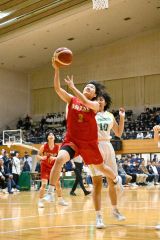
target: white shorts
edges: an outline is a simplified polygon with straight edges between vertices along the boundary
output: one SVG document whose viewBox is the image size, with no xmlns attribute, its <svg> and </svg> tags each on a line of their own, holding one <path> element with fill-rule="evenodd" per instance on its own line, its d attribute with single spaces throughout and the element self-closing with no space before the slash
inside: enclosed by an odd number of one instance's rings
<svg viewBox="0 0 160 240">
<path fill-rule="evenodd" d="M 105 165 L 110 167 L 114 172 L 117 176 L 118 175 L 116 159 L 115 154 L 115 152 L 112 145 L 108 140 L 108 142 L 106 141 L 100 141 L 98 145 L 99 147 L 99 149 L 103 158 L 104 162 Z M 97 176 L 104 175 L 98 170 L 97 170 L 95 165 L 89 165 L 89 167 L 91 171 L 91 175 L 92 177 Z"/>
</svg>

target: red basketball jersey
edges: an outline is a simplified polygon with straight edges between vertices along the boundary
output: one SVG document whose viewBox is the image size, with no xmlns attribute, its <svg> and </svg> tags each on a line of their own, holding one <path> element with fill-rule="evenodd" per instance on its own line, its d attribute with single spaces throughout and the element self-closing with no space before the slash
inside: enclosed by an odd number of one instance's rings
<svg viewBox="0 0 160 240">
<path fill-rule="evenodd" d="M 50 149 L 48 143 L 45 143 L 44 146 L 43 155 L 48 157 L 47 158 L 46 160 L 42 160 L 41 164 L 43 164 L 49 167 L 52 167 L 54 165 L 54 161 L 53 161 L 50 163 L 49 159 L 52 155 L 52 157 L 56 157 L 58 153 L 59 147 L 57 144 L 55 144 L 53 149 Z"/>
<path fill-rule="evenodd" d="M 65 140 L 69 140 L 74 142 L 76 143 L 77 141 L 84 142 L 93 142 L 97 141 L 98 137 L 96 120 L 95 119 L 95 115 L 94 111 L 86 107 L 78 98 L 74 97 L 73 97 L 68 107 L 67 126 L 67 131 L 66 135 Z"/>
</svg>

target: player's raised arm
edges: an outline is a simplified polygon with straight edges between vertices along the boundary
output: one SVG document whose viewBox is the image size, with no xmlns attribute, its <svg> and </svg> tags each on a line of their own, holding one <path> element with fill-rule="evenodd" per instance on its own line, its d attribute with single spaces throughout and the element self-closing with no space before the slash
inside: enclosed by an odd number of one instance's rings
<svg viewBox="0 0 160 240">
<path fill-rule="evenodd" d="M 18 146 L 32 150 L 34 150 L 38 152 L 39 150 L 39 149 L 34 147 L 34 146 L 21 143 L 15 142 L 10 145 L 12 146 Z"/>
<path fill-rule="evenodd" d="M 117 137 L 121 137 L 122 134 L 124 129 L 124 124 L 125 114 L 125 110 L 122 108 L 120 108 L 119 111 L 120 118 L 119 125 L 116 121 L 114 117 L 114 119 L 113 128 L 112 128 L 114 132 Z"/>
<path fill-rule="evenodd" d="M 62 88 L 61 89 L 60 81 L 59 72 L 59 68 L 58 63 L 57 65 L 54 59 L 55 58 L 52 58 L 52 65 L 55 70 L 54 81 L 54 88 L 56 92 L 63 101 L 69 104 L 71 100 L 72 96 L 73 95 L 71 95 Z"/>
</svg>

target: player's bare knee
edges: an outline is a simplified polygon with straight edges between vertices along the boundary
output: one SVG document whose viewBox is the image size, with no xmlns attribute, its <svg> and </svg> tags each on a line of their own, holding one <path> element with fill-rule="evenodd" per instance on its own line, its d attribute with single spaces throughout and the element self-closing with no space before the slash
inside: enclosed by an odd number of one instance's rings
<svg viewBox="0 0 160 240">
<path fill-rule="evenodd" d="M 59 156 L 59 158 L 58 156 L 55 162 L 55 166 L 58 167 L 62 167 L 64 163 L 63 157 Z"/>
</svg>

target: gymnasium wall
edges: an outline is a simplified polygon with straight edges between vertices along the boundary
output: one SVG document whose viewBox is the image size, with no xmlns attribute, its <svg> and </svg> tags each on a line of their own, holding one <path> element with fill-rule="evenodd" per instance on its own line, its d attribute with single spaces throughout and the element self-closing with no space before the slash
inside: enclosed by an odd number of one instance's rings
<svg viewBox="0 0 160 240">
<path fill-rule="evenodd" d="M 68 74 L 73 74 L 75 81 L 80 90 L 86 81 L 94 79 L 104 82 L 113 98 L 113 108 L 117 108 L 124 105 L 127 108 L 141 108 L 145 106 L 154 106 L 160 104 L 159 92 L 160 86 L 160 28 L 151 31 L 147 31 L 129 38 L 124 38 L 110 44 L 88 49 L 80 54 L 75 54 L 73 64 L 69 67 L 62 69 L 61 76 L 63 86 L 63 78 Z M 50 63 L 43 67 L 44 68 L 36 69 L 30 73 L 32 102 L 32 114 L 38 114 L 61 111 L 64 109 L 64 104 L 56 95 L 53 89 L 53 70 Z"/>
<path fill-rule="evenodd" d="M 1 111 L 0 118 L 0 127 L 1 129 L 7 125 L 11 127 L 17 122 L 17 118 L 22 116 L 27 113 L 29 113 L 30 99 L 29 82 L 27 76 L 27 74 L 24 74 L 7 70 L 1 69 L 0 70 L 0 107 Z"/>
</svg>

